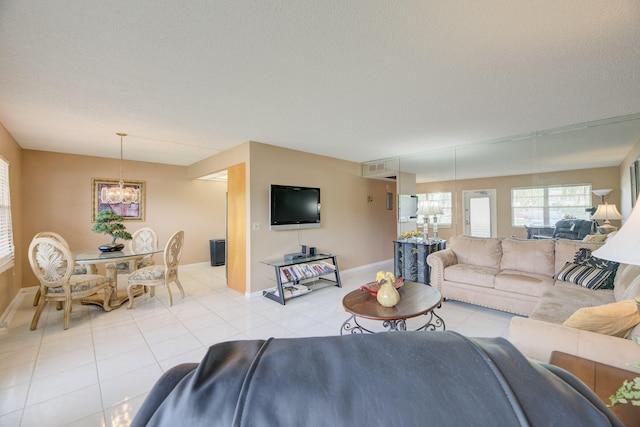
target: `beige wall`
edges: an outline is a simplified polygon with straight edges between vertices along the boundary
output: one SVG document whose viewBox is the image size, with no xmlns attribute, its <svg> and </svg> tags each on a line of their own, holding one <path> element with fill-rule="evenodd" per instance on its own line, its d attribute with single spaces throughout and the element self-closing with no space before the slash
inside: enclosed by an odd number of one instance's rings
<svg viewBox="0 0 640 427">
<path fill-rule="evenodd" d="M 264 259 L 278 258 L 287 253 L 300 251 L 300 244 L 315 246 L 320 250 L 337 254 L 340 269 L 347 269 L 392 258 L 393 254 L 392 242 L 396 236 L 396 210 L 386 211 L 386 197 L 388 182 L 361 178 L 360 164 L 254 142 L 248 142 L 190 166 L 188 173 L 190 177 L 196 177 L 220 171 L 239 163 L 246 163 L 245 177 L 249 184 L 246 191 L 248 215 L 245 220 L 246 234 L 246 292 L 250 293 L 275 286 L 274 268 L 261 263 Z M 269 184 L 299 185 L 321 188 L 321 229 L 312 229 L 273 231 L 269 229 Z M 259 230 L 253 230 L 253 223 L 258 223 Z M 390 186 L 390 191 L 395 194 L 394 186 Z M 236 244 L 230 240 L 228 247 Z M 372 198 L 371 202 L 366 201 L 368 196 Z"/>
<path fill-rule="evenodd" d="M 24 197 L 23 222 L 23 246 L 27 247 L 33 235 L 40 231 L 47 230 L 58 232 L 67 239 L 72 250 L 91 249 L 109 240 L 108 236 L 92 232 L 91 205 L 91 178 L 118 178 L 120 160 L 28 150 L 23 150 L 23 193 Z M 185 230 L 185 243 L 181 264 L 209 262 L 209 239 L 225 238 L 225 201 L 226 183 L 188 179 L 186 167 L 143 162 L 124 161 L 124 179 L 146 181 L 146 221 L 125 221 L 128 230 L 132 231 L 145 226 L 153 228 L 157 232 L 161 246 L 178 229 Z M 28 275 L 25 268 L 23 287 L 36 285 L 35 277 L 28 268 Z M 29 265 L 25 251 L 21 251 L 22 261 Z M 161 255 L 155 255 L 156 261 L 161 263 Z"/>
<path fill-rule="evenodd" d="M 249 292 L 255 292 L 275 285 L 274 268 L 261 263 L 262 260 L 281 257 L 287 253 L 299 252 L 301 244 L 317 247 L 320 252 L 328 252 L 338 255 L 339 266 L 342 270 L 393 258 L 393 241 L 396 236 L 396 210 L 386 211 L 386 187 L 388 182 L 360 177 L 360 164 L 342 160 L 251 142 L 250 207 L 249 231 L 250 241 Z M 294 185 L 321 188 L 321 227 L 317 229 L 270 231 L 269 226 L 269 184 Z M 252 230 L 251 224 L 259 224 L 259 230 Z M 368 195 L 373 201 L 368 202 Z"/>
<path fill-rule="evenodd" d="M 417 184 L 417 193 L 440 192 L 452 192 L 455 196 L 453 201 L 455 219 L 452 228 L 439 227 L 439 236 L 444 239 L 463 234 L 462 192 L 466 190 L 477 190 L 496 189 L 497 197 L 497 216 L 498 220 L 497 235 L 501 237 L 515 236 L 526 238 L 526 230 L 522 227 L 511 227 L 511 189 L 515 187 L 542 186 L 564 184 L 576 184 L 591 183 L 593 189 L 609 188 L 613 189 L 607 201 L 620 206 L 621 195 L 619 167 L 610 167 L 539 174 L 535 174 L 453 181 Z M 612 221 L 612 225 L 620 226 L 620 221 Z M 598 200 L 594 196 L 593 200 L 594 206 L 598 205 Z"/>
<path fill-rule="evenodd" d="M 156 228 L 162 244 L 178 228 L 184 229 L 186 237 L 183 264 L 209 261 L 208 239 L 223 238 L 225 233 L 224 215 L 226 184 L 192 179 L 240 163 L 246 163 L 248 217 L 244 220 L 247 232 L 247 292 L 255 292 L 275 285 L 273 269 L 259 261 L 299 250 L 299 243 L 337 254 L 342 270 L 392 258 L 392 242 L 396 237 L 397 194 L 393 186 L 394 210 L 386 211 L 385 195 L 390 182 L 361 178 L 359 164 L 252 142 L 248 142 L 187 167 L 128 161 L 124 163 L 125 179 L 147 181 L 146 221 L 125 223 L 131 231 L 144 226 Z M 72 248 L 91 248 L 103 243 L 107 237 L 91 232 L 91 178 L 117 178 L 119 160 L 23 150 L 0 124 L 0 154 L 11 162 L 12 207 L 17 258 L 15 269 L 0 276 L 0 313 L 4 310 L 20 288 L 36 285 L 24 251 L 35 232 L 47 229 L 58 232 L 67 238 Z M 462 190 L 493 188 L 498 190 L 498 216 L 510 218 L 510 187 L 520 186 L 591 182 L 594 188 L 614 188 L 610 201 L 622 206 L 621 212 L 627 217 L 630 210 L 627 182 L 629 162 L 640 155 L 640 140 L 620 168 L 606 168 L 501 178 L 419 184 L 416 192 L 453 191 L 459 205 Z M 322 191 L 322 228 L 294 231 L 269 231 L 268 190 L 271 183 L 321 187 Z M 498 234 L 524 236 L 524 229 L 512 229 L 509 221 L 499 221 Z M 462 232 L 461 215 L 457 215 L 457 221 L 452 229 L 439 229 L 444 239 Z M 252 230 L 252 223 L 259 223 L 259 230 Z"/>
<path fill-rule="evenodd" d="M 3 313 L 19 291 L 22 283 L 23 271 L 30 268 L 28 262 L 25 265 L 20 255 L 23 251 L 23 245 L 22 241 L 23 231 L 23 212 L 22 203 L 23 197 L 22 174 L 22 150 L 15 140 L 7 131 L 1 123 L 0 125 L 0 155 L 9 162 L 9 173 L 11 206 L 13 235 L 16 254 L 15 264 L 13 268 L 6 271 L 0 275 L 0 315 Z"/>
</svg>

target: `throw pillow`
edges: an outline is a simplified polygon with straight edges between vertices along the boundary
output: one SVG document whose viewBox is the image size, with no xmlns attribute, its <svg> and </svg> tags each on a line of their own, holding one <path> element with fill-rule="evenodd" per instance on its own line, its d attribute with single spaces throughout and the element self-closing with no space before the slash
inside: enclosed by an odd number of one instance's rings
<svg viewBox="0 0 640 427">
<path fill-rule="evenodd" d="M 584 237 L 582 241 L 585 242 L 603 242 L 606 240 L 607 236 L 606 234 L 597 234 L 595 235 L 588 235 Z"/>
<path fill-rule="evenodd" d="M 574 264 L 582 265 L 607 270 L 612 272 L 607 281 L 600 289 L 613 289 L 615 276 L 619 265 L 619 263 L 598 258 L 591 255 L 591 249 L 587 248 L 581 248 L 575 253 L 574 260 Z"/>
<path fill-rule="evenodd" d="M 593 307 L 586 307 L 579 309 L 566 320 L 562 325 L 578 329 L 590 331 L 613 336 L 625 338 L 634 326 L 640 323 L 640 316 L 634 300 L 626 300 Z"/>
<path fill-rule="evenodd" d="M 556 276 L 556 280 L 571 282 L 593 290 L 601 289 L 607 282 L 612 273 L 611 271 L 567 262 L 565 265 Z"/>
</svg>

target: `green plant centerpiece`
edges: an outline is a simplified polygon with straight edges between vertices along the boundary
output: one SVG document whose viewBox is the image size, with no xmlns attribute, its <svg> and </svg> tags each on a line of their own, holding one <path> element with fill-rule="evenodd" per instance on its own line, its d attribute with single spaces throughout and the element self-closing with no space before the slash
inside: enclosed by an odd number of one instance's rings
<svg viewBox="0 0 640 427">
<path fill-rule="evenodd" d="M 126 227 L 120 222 L 124 220 L 124 217 L 117 215 L 112 209 L 107 209 L 100 212 L 96 219 L 96 223 L 92 226 L 92 231 L 101 234 L 107 234 L 111 236 L 111 241 L 110 243 L 99 246 L 99 251 L 106 252 L 119 251 L 124 248 L 124 244 L 115 242 L 119 238 L 125 240 L 132 240 L 132 235 L 126 231 Z"/>
<path fill-rule="evenodd" d="M 630 404 L 634 406 L 640 406 L 640 376 L 636 376 L 633 380 L 625 380 L 616 392 L 609 398 L 612 406 L 619 404 Z M 633 362 L 632 366 L 640 369 L 640 362 Z M 640 297 L 636 298 L 636 303 L 640 312 Z M 640 345 L 640 337 L 633 340 Z"/>
</svg>

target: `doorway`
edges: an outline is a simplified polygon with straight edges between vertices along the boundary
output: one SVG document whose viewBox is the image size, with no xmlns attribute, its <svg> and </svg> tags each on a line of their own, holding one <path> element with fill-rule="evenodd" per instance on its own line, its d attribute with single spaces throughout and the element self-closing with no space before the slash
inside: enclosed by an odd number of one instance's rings
<svg viewBox="0 0 640 427">
<path fill-rule="evenodd" d="M 464 225 L 464 234 L 469 236 L 478 237 L 497 237 L 496 199 L 496 189 L 463 191 Z"/>
</svg>

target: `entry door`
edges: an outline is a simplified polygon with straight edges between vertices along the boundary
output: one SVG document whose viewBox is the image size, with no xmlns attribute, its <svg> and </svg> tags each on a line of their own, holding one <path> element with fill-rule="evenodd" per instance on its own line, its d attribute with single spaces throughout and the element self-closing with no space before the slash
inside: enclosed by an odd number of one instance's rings
<svg viewBox="0 0 640 427">
<path fill-rule="evenodd" d="M 463 191 L 464 203 L 464 234 L 469 236 L 478 237 L 497 237 L 496 202 L 496 189 L 489 190 Z"/>
</svg>

